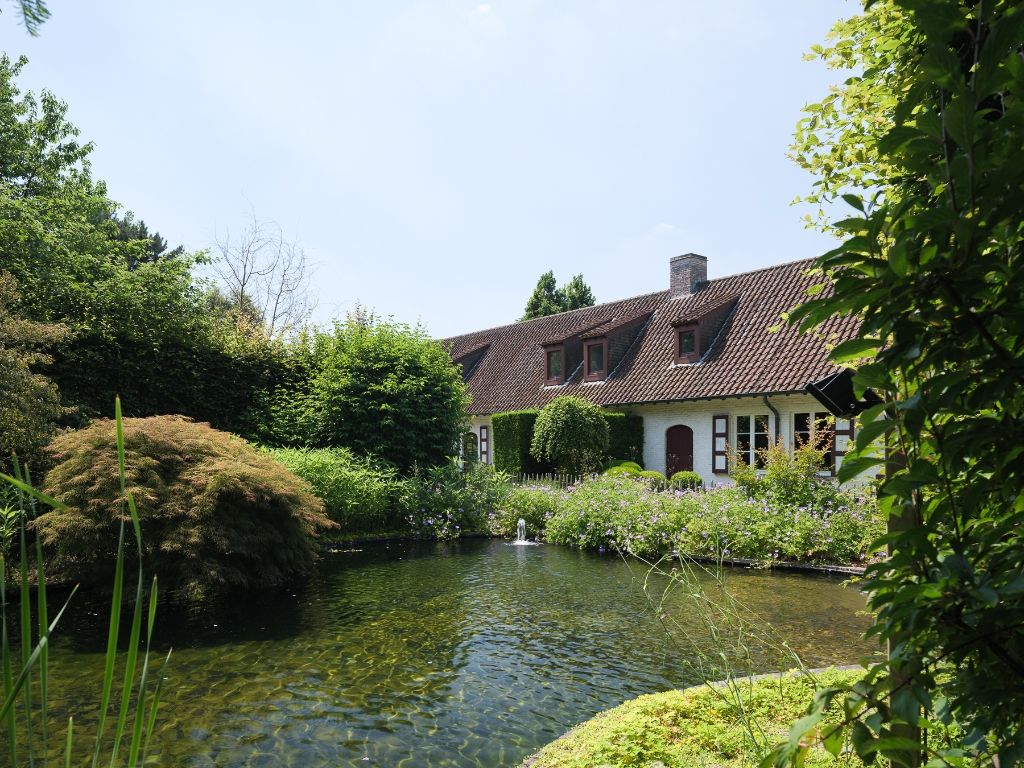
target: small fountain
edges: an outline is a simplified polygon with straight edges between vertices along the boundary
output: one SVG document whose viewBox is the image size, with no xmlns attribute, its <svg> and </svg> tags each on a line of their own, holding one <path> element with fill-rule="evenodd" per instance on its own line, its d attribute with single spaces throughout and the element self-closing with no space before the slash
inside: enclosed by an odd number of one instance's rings
<svg viewBox="0 0 1024 768">
<path fill-rule="evenodd" d="M 517 525 L 517 532 L 516 539 L 510 543 L 513 545 L 520 546 L 532 546 L 537 543 L 526 539 L 526 522 L 524 518 L 519 518 Z"/>
</svg>

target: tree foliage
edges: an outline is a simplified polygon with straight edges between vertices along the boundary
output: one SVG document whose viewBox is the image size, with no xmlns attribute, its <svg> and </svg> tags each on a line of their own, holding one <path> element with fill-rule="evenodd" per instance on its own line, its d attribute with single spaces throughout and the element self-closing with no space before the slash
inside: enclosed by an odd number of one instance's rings
<svg viewBox="0 0 1024 768">
<path fill-rule="evenodd" d="M 44 0 L 13 0 L 12 4 L 16 9 L 27 32 L 32 36 L 37 36 L 42 25 L 50 16 L 50 12 Z"/>
<path fill-rule="evenodd" d="M 274 585 L 308 570 L 313 563 L 316 535 L 335 527 L 306 483 L 240 438 L 175 415 L 123 420 L 128 491 L 133 495 L 141 523 L 145 561 L 162 583 L 196 595 L 223 588 Z M 88 583 L 105 583 L 118 541 L 118 525 L 128 516 L 121 503 L 115 423 L 98 419 L 87 428 L 59 436 L 49 447 L 57 462 L 44 481 L 45 492 L 68 507 L 42 514 L 34 524 L 49 555 L 47 562 L 49 576 Z"/>
<path fill-rule="evenodd" d="M 561 289 L 564 311 L 568 311 L 595 305 L 595 298 L 590 287 L 584 282 L 582 274 L 577 274 L 568 282 Z"/>
<path fill-rule="evenodd" d="M 327 332 L 310 332 L 296 340 L 289 352 L 289 372 L 284 383 L 272 393 L 260 435 L 268 442 L 281 445 L 318 448 L 346 447 L 364 456 L 373 455 L 407 472 L 415 465 L 438 466 L 456 454 L 467 419 L 468 398 L 462 377 L 442 345 L 430 339 L 422 328 L 381 320 L 366 312 L 356 312 Z"/>
<path fill-rule="evenodd" d="M 66 325 L 69 334 L 49 349 L 53 361 L 46 371 L 58 386 L 66 404 L 77 406 L 83 416 L 110 415 L 115 394 L 121 394 L 128 415 L 180 412 L 235 431 L 249 432 L 251 410 L 261 391 L 282 376 L 280 347 L 243 319 L 210 302 L 207 287 L 195 279 L 192 269 L 204 256 L 167 248 L 165 239 L 129 214 L 119 215 L 117 205 L 107 197 L 105 185 L 92 179 L 89 158 L 93 145 L 79 141 L 77 129 L 66 119 L 67 107 L 49 92 L 22 93 L 15 82 L 27 63 L 0 55 L 0 260 L 20 285 L 22 316 L 41 323 Z"/>
<path fill-rule="evenodd" d="M 530 452 L 538 461 L 551 463 L 561 471 L 572 474 L 581 474 L 598 470 L 607 455 L 609 443 L 609 426 L 600 407 L 582 398 L 563 396 L 554 399 L 541 410 L 534 425 Z"/>
<path fill-rule="evenodd" d="M 832 46 L 820 52 L 829 61 L 854 67 L 856 73 L 835 96 L 811 107 L 797 137 L 799 156 L 813 159 L 821 194 L 843 194 L 855 213 L 832 224 L 845 241 L 816 262 L 835 288 L 799 308 L 792 316 L 805 329 L 821 326 L 837 315 L 853 314 L 862 320 L 857 338 L 838 345 L 832 359 L 857 366 L 856 388 L 873 388 L 885 401 L 863 414 L 855 450 L 846 457 L 839 475 L 845 479 L 883 461 L 874 444 L 882 440 L 890 458 L 879 501 L 890 518 L 890 559 L 868 568 L 865 584 L 876 620 L 870 633 L 889 644 L 890 660 L 876 663 L 853 689 L 824 691 L 767 764 L 798 762 L 828 702 L 841 696 L 847 715 L 846 727 L 818 732 L 836 753 L 846 733 L 860 755 L 883 754 L 898 764 L 960 765 L 967 758 L 1009 766 L 1024 761 L 1024 429 L 1024 221 L 1024 103 L 1024 5 L 1010 1 L 896 0 L 872 4 L 862 17 L 837 25 Z M 962 735 L 952 744 L 940 735 L 953 725 Z M 924 742 L 918 727 L 934 734 Z"/>
<path fill-rule="evenodd" d="M 19 317 L 17 311 L 19 297 L 16 283 L 10 274 L 0 271 L 0 470 L 4 467 L 14 452 L 24 459 L 33 459 L 35 455 L 53 436 L 57 421 L 62 414 L 57 388 L 51 380 L 35 371 L 35 367 L 48 361 L 48 357 L 40 350 L 60 340 L 66 334 L 63 326 L 38 323 Z"/>
<path fill-rule="evenodd" d="M 150 232 L 143 220 L 136 220 L 132 212 L 128 212 L 123 216 L 113 215 L 112 219 L 118 230 L 117 239 L 123 242 L 145 242 L 148 246 L 141 252 L 133 252 L 128 254 L 128 268 L 132 270 L 144 263 L 153 263 L 163 259 L 174 259 L 185 255 L 184 247 L 179 245 L 170 250 L 167 240 L 161 236 L 159 232 Z"/>
<path fill-rule="evenodd" d="M 582 274 L 578 274 L 559 289 L 552 270 L 542 274 L 533 292 L 527 302 L 521 321 L 595 305 L 595 299 L 590 287 L 584 282 Z"/>
</svg>

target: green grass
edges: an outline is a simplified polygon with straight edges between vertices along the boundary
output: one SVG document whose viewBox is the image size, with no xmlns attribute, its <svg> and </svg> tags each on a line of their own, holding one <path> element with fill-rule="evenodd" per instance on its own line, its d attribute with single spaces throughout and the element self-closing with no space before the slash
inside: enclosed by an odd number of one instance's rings
<svg viewBox="0 0 1024 768">
<path fill-rule="evenodd" d="M 812 677 L 798 672 L 739 682 L 733 689 L 741 692 L 742 709 L 724 688 L 705 686 L 641 696 L 596 716 L 545 747 L 522 764 L 531 768 L 651 768 L 660 762 L 667 768 L 748 768 L 756 765 L 770 747 L 787 738 L 791 724 L 804 714 L 816 688 L 854 682 L 859 672 L 828 670 Z M 862 765 L 856 757 L 836 759 L 820 747 L 811 751 L 805 764 L 809 768 Z M 826 724 L 838 722 L 841 714 L 836 708 L 826 719 Z M 758 733 L 757 745 L 749 733 Z"/>
</svg>

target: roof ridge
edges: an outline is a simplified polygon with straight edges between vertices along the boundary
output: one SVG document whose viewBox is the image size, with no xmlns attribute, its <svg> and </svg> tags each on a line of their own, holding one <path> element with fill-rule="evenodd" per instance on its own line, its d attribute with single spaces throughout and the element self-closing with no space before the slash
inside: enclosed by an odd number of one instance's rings
<svg viewBox="0 0 1024 768">
<path fill-rule="evenodd" d="M 667 293 L 669 288 L 617 299 L 589 306 L 529 319 L 516 321 L 497 326 L 441 338 L 440 342 L 449 342 L 460 338 L 496 332 L 512 327 L 523 326 L 535 322 L 568 315 L 572 313 L 598 309 L 609 305 L 638 300 Z M 718 277 L 708 280 L 706 284 L 711 284 L 721 281 L 750 275 L 762 272 L 782 269 L 804 263 L 810 264 L 814 261 L 814 257 L 791 261 Z"/>
<path fill-rule="evenodd" d="M 775 270 L 793 266 L 803 263 L 811 263 L 815 261 L 816 257 L 805 258 L 759 268 L 714 278 L 707 281 L 709 283 L 715 282 L 732 278 L 742 277 L 760 272 Z"/>
<path fill-rule="evenodd" d="M 617 299 L 589 306 L 529 319 L 517 321 L 498 326 L 442 338 L 438 341 L 449 341 L 460 338 L 490 333 L 513 327 L 521 327 L 528 324 L 557 317 L 563 317 L 575 312 L 582 312 L 588 310 L 595 310 L 615 304 L 634 301 L 667 293 L 668 288 L 659 291 L 655 291 Z"/>
</svg>

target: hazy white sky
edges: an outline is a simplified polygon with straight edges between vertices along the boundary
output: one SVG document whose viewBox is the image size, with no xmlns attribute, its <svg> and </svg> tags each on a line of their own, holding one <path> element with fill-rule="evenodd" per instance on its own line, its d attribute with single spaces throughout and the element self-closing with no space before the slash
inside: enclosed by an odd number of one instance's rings
<svg viewBox="0 0 1024 768">
<path fill-rule="evenodd" d="M 8 3 L 0 17 L 0 38 L 7 53 L 30 57 L 21 86 L 48 89 L 69 104 L 69 117 L 96 146 L 92 166 L 116 199 L 172 241 L 194 249 L 209 247 L 218 231 L 240 229 L 251 215 L 278 221 L 317 264 L 318 322 L 342 314 L 358 302 L 405 322 L 421 322 L 437 337 L 508 323 L 518 317 L 540 273 L 552 268 L 560 282 L 581 271 L 601 302 L 666 288 L 669 256 L 694 250 L 707 256 L 712 277 L 815 255 L 830 245 L 822 235 L 804 229 L 800 210 L 788 204 L 812 182 L 784 156 L 802 104 L 819 100 L 838 76 L 801 57 L 838 18 L 856 13 L 857 3 L 829 0 L 715 2 L 700 0 L 492 0 L 486 3 L 455 0 L 248 2 L 181 0 L 48 0 L 53 16 L 34 40 L 17 25 Z"/>
</svg>

